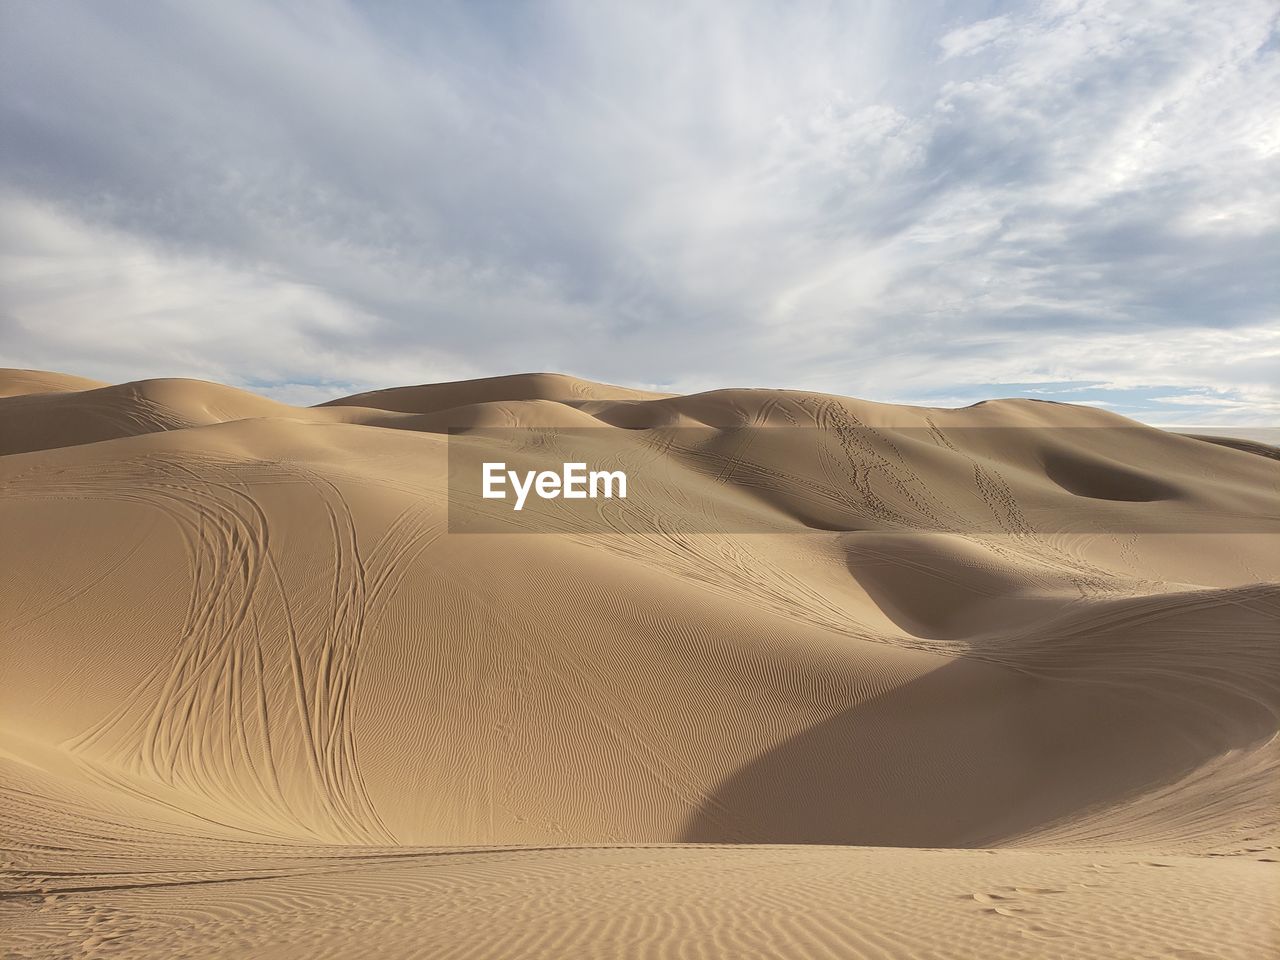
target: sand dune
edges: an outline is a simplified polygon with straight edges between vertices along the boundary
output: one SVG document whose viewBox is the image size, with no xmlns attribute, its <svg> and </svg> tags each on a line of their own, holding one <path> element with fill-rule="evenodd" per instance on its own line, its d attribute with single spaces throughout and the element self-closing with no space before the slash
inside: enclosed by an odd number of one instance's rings
<svg viewBox="0 0 1280 960">
<path fill-rule="evenodd" d="M 802 392 L 735 390 L 671 397 L 545 374 L 384 390 L 299 409 L 218 384 L 162 379 L 111 386 L 55 374 L 0 373 L 0 630 L 3 636 L 0 756 L 8 889 L 2 902 L 20 956 L 418 956 L 1257 957 L 1278 946 L 1280 773 L 1280 463 L 1266 444 L 1211 442 L 1148 428 L 1093 408 L 1012 399 L 956 410 L 901 407 Z M 625 467 L 633 481 L 627 500 L 574 509 L 550 501 L 517 515 L 504 503 L 459 500 L 456 474 L 491 458 L 548 469 L 570 457 Z"/>
<path fill-rule="evenodd" d="M 351 406 L 411 413 L 429 413 L 472 405 L 505 401 L 528 401 L 541 400 L 574 406 L 593 401 L 640 401 L 656 399 L 666 395 L 587 381 L 559 374 L 537 373 L 386 389 L 328 401 L 320 406 Z"/>
</svg>

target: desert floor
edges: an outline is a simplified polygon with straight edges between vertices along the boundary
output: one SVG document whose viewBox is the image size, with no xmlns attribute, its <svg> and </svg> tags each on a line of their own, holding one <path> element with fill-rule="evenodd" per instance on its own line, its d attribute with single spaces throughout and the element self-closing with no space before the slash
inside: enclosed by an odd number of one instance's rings
<svg viewBox="0 0 1280 960">
<path fill-rule="evenodd" d="M 391 389 L 303 409 L 204 381 L 154 380 L 111 386 L 55 373 L 0 371 L 0 834 L 4 851 L 0 920 L 6 957 L 406 957 L 1256 958 L 1280 953 L 1280 461 L 1265 443 L 1158 431 L 1092 408 L 1024 400 L 994 401 L 959 410 L 901 407 L 802 392 L 742 390 L 668 397 L 546 374 Z M 570 458 L 629 471 L 627 501 L 541 502 L 524 513 L 466 496 L 458 478 L 488 459 L 554 469 Z"/>
</svg>

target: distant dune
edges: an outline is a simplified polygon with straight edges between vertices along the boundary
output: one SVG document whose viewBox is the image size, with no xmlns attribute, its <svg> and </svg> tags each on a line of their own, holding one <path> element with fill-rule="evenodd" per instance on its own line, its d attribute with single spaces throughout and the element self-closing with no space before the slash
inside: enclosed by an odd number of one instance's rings
<svg viewBox="0 0 1280 960">
<path fill-rule="evenodd" d="M 670 397 L 545 373 L 383 390 L 300 409 L 212 382 L 159 379 L 111 386 L 60 374 L 0 370 L 0 713 L 0 808 L 6 851 L 3 911 L 13 956 L 205 957 L 829 956 L 834 957 L 1261 957 L 1280 947 L 1280 768 L 1280 460 L 1267 443 L 1165 433 L 1090 407 L 1004 399 L 956 410 L 903 407 L 794 391 L 730 390 Z M 473 511 L 477 533 L 450 532 L 449 460 L 498 456 L 485 429 L 547 428 L 520 456 L 555 469 L 569 448 L 563 432 L 591 428 L 591 455 L 668 481 L 635 485 L 626 507 L 653 527 L 612 533 L 545 510 L 521 528 L 513 514 Z M 683 428 L 712 438 L 694 451 L 671 440 Z"/>
</svg>

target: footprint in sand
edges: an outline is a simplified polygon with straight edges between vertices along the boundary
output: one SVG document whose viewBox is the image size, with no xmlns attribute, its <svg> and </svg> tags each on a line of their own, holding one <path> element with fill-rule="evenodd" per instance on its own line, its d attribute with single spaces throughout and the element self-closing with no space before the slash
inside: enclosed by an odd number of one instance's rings
<svg viewBox="0 0 1280 960">
<path fill-rule="evenodd" d="M 1038 940 L 1052 940 L 1067 936 L 1066 932 L 1046 923 L 1043 918 L 1043 911 L 1032 902 L 1038 898 L 1066 893 L 1067 889 L 1047 886 L 1003 886 L 991 891 L 974 892 L 967 897 L 982 906 L 983 913 L 1022 921 L 1020 933 L 1023 937 Z"/>
</svg>

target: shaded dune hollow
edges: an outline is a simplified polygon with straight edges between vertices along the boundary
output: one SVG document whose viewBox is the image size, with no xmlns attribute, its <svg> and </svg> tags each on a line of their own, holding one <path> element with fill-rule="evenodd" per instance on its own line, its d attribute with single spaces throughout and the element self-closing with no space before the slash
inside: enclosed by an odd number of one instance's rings
<svg viewBox="0 0 1280 960">
<path fill-rule="evenodd" d="M 572 956 L 1262 956 L 1275 945 L 1280 786 L 1280 459 L 1265 444 L 1169 434 L 1093 408 L 1008 399 L 957 410 L 896 406 L 807 392 L 739 389 L 673 397 L 546 373 L 398 388 L 298 408 L 227 386 L 185 379 L 106 384 L 42 371 L 0 370 L 0 817 L 5 834 L 4 900 L 15 956 L 359 956 Z M 573 451 L 639 472 L 626 506 L 652 525 L 621 530 L 606 503 L 583 524 L 569 511 L 539 513 L 541 528 L 486 514 L 470 533 L 451 528 L 450 456 L 510 458 L 489 429 L 537 428 L 520 461 L 556 470 Z"/>
</svg>

